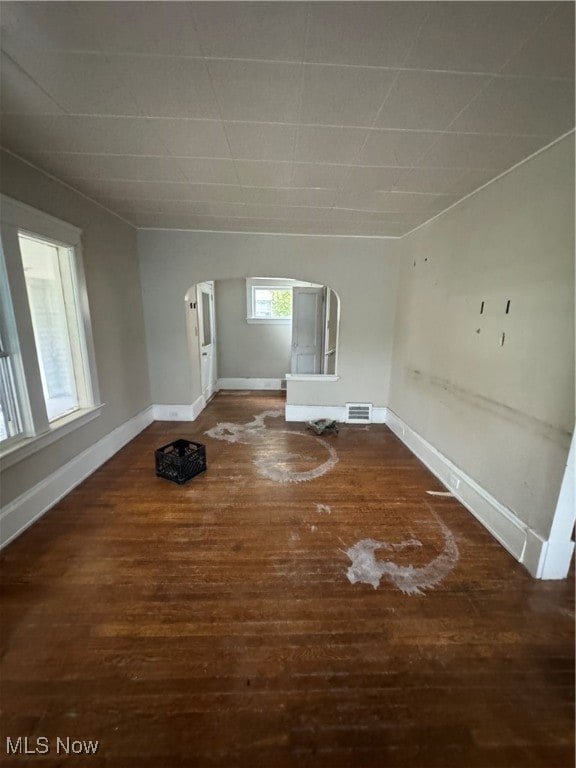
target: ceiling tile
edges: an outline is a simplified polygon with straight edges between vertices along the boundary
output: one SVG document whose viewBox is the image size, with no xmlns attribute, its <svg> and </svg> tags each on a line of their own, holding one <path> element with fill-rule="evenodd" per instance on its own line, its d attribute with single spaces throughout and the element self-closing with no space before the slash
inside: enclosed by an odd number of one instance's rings
<svg viewBox="0 0 576 768">
<path fill-rule="evenodd" d="M 7 115 L 2 119 L 2 133 L 9 147 L 16 151 L 29 152 L 70 152 L 143 155 L 159 155 L 166 151 L 147 120 L 134 118 L 59 116 Z"/>
<path fill-rule="evenodd" d="M 66 151 L 66 139 L 58 128 L 55 116 L 40 115 L 36 116 L 21 114 L 5 114 L 0 121 L 0 140 L 2 144 L 13 151 L 26 155 L 31 152 L 40 152 L 54 150 Z"/>
<path fill-rule="evenodd" d="M 300 187 L 337 188 L 349 171 L 348 165 L 336 165 L 312 163 L 293 163 L 293 173 L 290 186 Z"/>
<path fill-rule="evenodd" d="M 186 181 L 185 177 L 180 169 L 177 161 L 171 158 L 135 156 L 75 154 L 67 153 L 54 153 L 50 155 L 39 153 L 35 155 L 29 155 L 29 159 L 49 171 L 64 178 L 100 180 L 149 181 Z"/>
<path fill-rule="evenodd" d="M 230 203 L 242 201 L 242 186 L 179 183 L 169 182 L 122 182 L 108 181 L 88 182 L 84 181 L 85 187 L 90 186 L 98 197 L 115 198 L 123 198 L 127 200 L 162 200 L 208 202 L 223 202 Z"/>
<path fill-rule="evenodd" d="M 428 10 L 427 3 L 406 2 L 313 2 L 309 4 L 310 21 L 305 54 L 305 61 L 376 66 L 398 66 L 402 64 Z"/>
<path fill-rule="evenodd" d="M 574 125 L 574 84 L 566 80 L 547 80 L 531 78 L 500 77 L 494 79 L 482 94 L 462 112 L 450 127 L 453 131 L 488 133 L 505 133 L 511 135 L 533 134 L 554 137 L 570 130 Z"/>
<path fill-rule="evenodd" d="M 41 88 L 45 92 L 68 113 L 120 116 L 124 115 L 133 116 L 141 113 L 130 92 L 122 82 L 106 57 L 99 54 L 29 49 L 18 57 L 18 63 Z"/>
<path fill-rule="evenodd" d="M 345 182 L 346 189 L 357 190 L 390 190 L 395 187 L 401 174 L 403 173 L 403 169 L 398 167 L 381 167 L 357 166 L 349 168 L 349 173 Z"/>
<path fill-rule="evenodd" d="M 287 200 L 287 190 L 282 188 L 264 187 L 244 187 L 242 191 L 242 202 L 247 204 L 274 205 L 286 204 Z"/>
<path fill-rule="evenodd" d="M 346 187 L 337 192 L 335 203 L 335 208 L 340 209 L 345 209 L 357 211 L 374 212 L 378 211 L 377 200 L 377 192 L 373 189 L 363 189 L 353 190 Z"/>
<path fill-rule="evenodd" d="M 147 118 L 147 121 L 156 135 L 158 140 L 172 156 L 183 157 L 212 157 L 225 159 L 230 157 L 230 151 L 223 125 L 217 121 L 211 121 L 180 119 L 161 119 Z"/>
<path fill-rule="evenodd" d="M 501 144 L 495 145 L 490 159 L 491 163 L 501 171 L 509 168 L 519 162 L 525 159 L 549 143 L 549 139 L 529 137 L 513 137 Z"/>
<path fill-rule="evenodd" d="M 4 53 L 2 53 L 0 64 L 0 111 L 4 113 L 19 113 L 56 114 L 65 112 L 60 105 L 41 89 L 33 79 Z"/>
<path fill-rule="evenodd" d="M 291 160 L 294 152 L 294 144 L 297 128 L 291 125 L 260 124 L 254 123 L 228 123 L 224 124 L 231 152 L 234 159 L 273 160 Z"/>
<path fill-rule="evenodd" d="M 457 197 L 454 195 L 440 195 L 421 193 L 421 194 L 406 192 L 389 192 L 385 193 L 376 193 L 377 197 L 377 209 L 382 211 L 391 212 L 401 212 L 405 213 L 420 212 L 434 213 L 450 206 L 456 201 Z"/>
<path fill-rule="evenodd" d="M 414 168 L 403 171 L 396 185 L 396 190 L 406 192 L 435 193 L 445 193 L 453 191 L 454 186 L 467 172 L 459 168 Z"/>
<path fill-rule="evenodd" d="M 400 73 L 394 87 L 384 105 L 377 123 L 377 127 L 390 128 L 428 129 L 432 130 L 443 129 L 453 121 L 464 107 L 471 102 L 490 81 L 490 76 L 441 72 L 405 71 Z"/>
<path fill-rule="evenodd" d="M 553 13 L 525 44 L 517 54 L 513 56 L 503 69 L 502 73 L 529 76 L 574 78 L 575 68 L 574 38 L 575 18 L 575 7 L 573 2 L 559 2 L 556 6 Z"/>
<path fill-rule="evenodd" d="M 36 49 L 57 50 L 100 50 L 100 45 L 98 29 L 93 25 L 87 25 L 79 10 L 83 4 L 68 2 L 2 2 L 2 48 L 11 51 Z"/>
<path fill-rule="evenodd" d="M 370 132 L 368 140 L 358 160 L 358 164 L 368 165 L 395 166 L 409 166 L 416 162 L 437 138 L 438 134 L 428 132 L 375 130 Z"/>
<path fill-rule="evenodd" d="M 382 70 L 373 68 L 326 66 L 309 64 L 304 67 L 303 89 L 300 116 L 300 122 L 306 124 L 355 125 L 371 127 L 384 100 L 393 82 L 395 74 L 392 70 Z"/>
<path fill-rule="evenodd" d="M 202 50 L 197 38 L 194 22 L 190 12 L 190 2 L 80 2 L 78 3 L 61 3 L 65 6 L 73 6 L 82 19 L 85 30 L 93 30 L 101 50 L 110 52 L 198 56 L 202 56 Z"/>
<path fill-rule="evenodd" d="M 296 122 L 298 117 L 298 107 L 301 76 L 301 65 L 289 63 L 216 60 L 208 60 L 207 64 L 218 101 L 223 119 L 232 120 L 282 122 Z"/>
<path fill-rule="evenodd" d="M 286 200 L 287 204 L 297 206 L 308 206 L 321 208 L 330 207 L 335 204 L 337 189 L 308 189 L 304 188 L 300 189 L 292 188 L 286 191 Z"/>
<path fill-rule="evenodd" d="M 413 68 L 490 73 L 497 73 L 535 30 L 551 9 L 548 2 L 497 2 L 429 2 L 429 16 L 405 64 L 408 68 Z"/>
<path fill-rule="evenodd" d="M 206 57 L 239 58 L 291 61 L 302 61 L 306 29 L 307 7 L 305 3 L 277 2 L 273 4 L 257 2 L 230 2 L 208 3 L 191 3 L 191 8 L 202 43 L 203 52 Z"/>
<path fill-rule="evenodd" d="M 235 160 L 235 167 L 241 184 L 251 187 L 285 187 L 289 185 L 292 172 L 292 165 L 289 161 L 282 162 L 239 160 Z"/>
<path fill-rule="evenodd" d="M 286 208 L 289 221 L 320 221 L 325 219 L 330 209 L 329 207 L 299 206 L 289 207 Z"/>
<path fill-rule="evenodd" d="M 175 161 L 178 165 L 184 178 L 193 183 L 224 184 L 238 185 L 239 181 L 234 163 L 231 159 L 201 158 L 175 158 Z"/>
<path fill-rule="evenodd" d="M 498 174 L 493 171 L 475 170 L 466 170 L 458 180 L 453 184 L 451 188 L 444 190 L 450 192 L 459 196 L 466 195 L 478 189 L 493 179 Z"/>
<path fill-rule="evenodd" d="M 141 114 L 157 117 L 219 118 L 219 111 L 205 63 L 202 59 L 167 57 L 122 56 L 111 58 L 119 81 L 124 82 L 133 96 Z"/>
<path fill-rule="evenodd" d="M 307 127 L 299 127 L 294 160 L 302 162 L 337 163 L 350 163 L 355 159 L 362 147 L 369 133 L 367 130 L 359 128 L 315 127 L 305 126 Z"/>
<path fill-rule="evenodd" d="M 445 133 L 437 136 L 436 141 L 419 161 L 418 165 L 422 167 L 451 168 L 488 169 L 501 167 L 493 158 L 495 150 L 508 144 L 510 139 L 505 136 L 489 136 L 478 134 Z"/>
</svg>

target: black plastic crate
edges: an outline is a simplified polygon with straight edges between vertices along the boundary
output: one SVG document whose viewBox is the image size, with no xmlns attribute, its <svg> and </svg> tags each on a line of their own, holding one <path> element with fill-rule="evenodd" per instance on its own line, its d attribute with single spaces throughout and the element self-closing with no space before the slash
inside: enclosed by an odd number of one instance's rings
<svg viewBox="0 0 576 768">
<path fill-rule="evenodd" d="M 184 483 L 207 469 L 205 445 L 183 439 L 179 439 L 155 451 L 156 475 L 180 484 Z"/>
</svg>

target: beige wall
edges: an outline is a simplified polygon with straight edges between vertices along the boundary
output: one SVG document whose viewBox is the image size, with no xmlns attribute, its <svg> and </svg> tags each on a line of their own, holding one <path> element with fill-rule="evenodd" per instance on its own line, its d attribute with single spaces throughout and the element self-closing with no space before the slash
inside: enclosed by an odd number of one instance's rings
<svg viewBox="0 0 576 768">
<path fill-rule="evenodd" d="M 402 256 L 390 407 L 412 428 L 544 538 L 548 536 L 574 424 L 574 152 L 572 136 L 541 153 L 401 241 Z M 504 311 L 510 299 L 510 314 Z"/>
<path fill-rule="evenodd" d="M 299 386 L 296 404 L 342 405 L 349 401 L 367 401 L 382 406 L 387 404 L 390 372 L 398 261 L 395 240 L 360 238 L 143 230 L 138 233 L 152 394 L 155 403 L 192 404 L 200 394 L 195 359 L 184 353 L 188 347 L 184 296 L 189 286 L 204 280 L 219 280 L 252 276 L 269 277 L 287 277 L 329 285 L 339 295 L 340 303 L 339 382 Z"/>
<path fill-rule="evenodd" d="M 217 281 L 215 290 L 218 367 L 218 378 L 266 378 L 283 379 L 290 368 L 291 340 L 291 325 L 271 324 L 249 324 L 246 320 L 246 281 L 242 279 Z"/>
<path fill-rule="evenodd" d="M 136 230 L 82 196 L 6 153 L 1 156 L 0 192 L 83 229 L 82 248 L 92 322 L 97 367 L 101 398 L 105 405 L 99 417 L 65 437 L 2 472 L 2 503 L 7 504 L 151 404 L 143 319 L 139 266 L 137 255 Z"/>
</svg>

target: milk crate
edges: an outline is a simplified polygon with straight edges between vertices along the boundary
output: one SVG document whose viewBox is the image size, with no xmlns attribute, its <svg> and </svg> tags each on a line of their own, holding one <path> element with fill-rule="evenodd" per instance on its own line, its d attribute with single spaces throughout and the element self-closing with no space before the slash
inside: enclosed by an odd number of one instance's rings
<svg viewBox="0 0 576 768">
<path fill-rule="evenodd" d="M 183 439 L 179 439 L 155 451 L 156 475 L 180 484 L 184 483 L 207 469 L 205 445 Z"/>
</svg>

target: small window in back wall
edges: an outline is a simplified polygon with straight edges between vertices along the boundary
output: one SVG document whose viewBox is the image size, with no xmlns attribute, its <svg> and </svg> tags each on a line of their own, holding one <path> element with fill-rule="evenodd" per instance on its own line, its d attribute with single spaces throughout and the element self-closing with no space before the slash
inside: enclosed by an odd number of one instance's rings
<svg viewBox="0 0 576 768">
<path fill-rule="evenodd" d="M 247 322 L 274 323 L 290 323 L 292 318 L 292 285 L 287 281 L 276 282 L 262 278 L 249 278 L 247 282 Z"/>
</svg>

